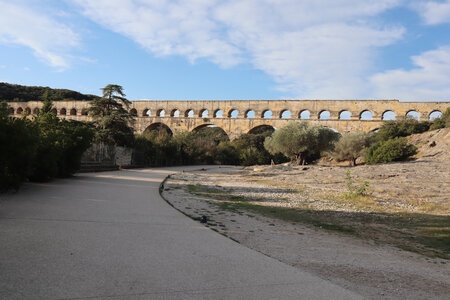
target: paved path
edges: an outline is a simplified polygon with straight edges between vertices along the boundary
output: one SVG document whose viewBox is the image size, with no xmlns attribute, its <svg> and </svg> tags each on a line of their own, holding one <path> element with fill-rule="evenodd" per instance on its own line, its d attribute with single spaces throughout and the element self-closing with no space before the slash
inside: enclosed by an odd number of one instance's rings
<svg viewBox="0 0 450 300">
<path fill-rule="evenodd" d="M 0 196 L 0 299 L 333 299 L 355 299 L 360 297 L 347 290 L 242 246 L 206 228 L 176 211 L 160 198 L 158 191 L 159 184 L 166 175 L 180 169 L 147 169 L 85 174 L 80 174 L 71 179 L 59 180 L 44 184 L 26 184 L 17 194 Z"/>
</svg>

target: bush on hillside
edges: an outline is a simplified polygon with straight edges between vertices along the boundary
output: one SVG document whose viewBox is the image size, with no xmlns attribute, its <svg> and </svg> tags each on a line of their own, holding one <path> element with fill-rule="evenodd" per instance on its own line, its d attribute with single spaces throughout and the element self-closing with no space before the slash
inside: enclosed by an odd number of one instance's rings
<svg viewBox="0 0 450 300">
<path fill-rule="evenodd" d="M 406 138 L 402 137 L 398 137 L 385 141 L 380 141 L 371 146 L 368 150 L 366 156 L 366 164 L 386 163 L 396 161 L 404 160 L 413 155 L 417 153 L 417 148 L 413 145 L 408 144 Z"/>
<path fill-rule="evenodd" d="M 440 129 L 441 128 L 450 127 L 450 108 L 449 106 L 440 118 L 438 118 L 434 119 L 430 128 L 430 130 Z"/>
<path fill-rule="evenodd" d="M 432 124 L 432 123 L 428 121 L 424 121 L 420 122 L 412 118 L 405 118 L 407 119 L 399 120 L 387 121 L 383 124 L 379 130 L 376 135 L 378 141 L 384 141 L 398 137 L 405 137 L 413 134 L 425 132 L 429 130 Z"/>
</svg>

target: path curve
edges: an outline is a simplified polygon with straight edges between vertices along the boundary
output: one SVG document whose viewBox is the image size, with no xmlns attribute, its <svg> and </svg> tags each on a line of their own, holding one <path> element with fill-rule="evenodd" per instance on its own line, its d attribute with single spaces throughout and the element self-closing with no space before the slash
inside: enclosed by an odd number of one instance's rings
<svg viewBox="0 0 450 300">
<path fill-rule="evenodd" d="M 27 184 L 16 194 L 0 195 L 0 299 L 332 299 L 358 299 L 362 297 L 336 285 L 247 248 L 210 230 L 185 216 L 168 205 L 160 196 L 158 191 L 159 185 L 168 174 L 180 171 L 184 168 L 167 168 L 163 169 L 139 169 L 77 175 L 72 178 L 41 184 Z"/>
</svg>

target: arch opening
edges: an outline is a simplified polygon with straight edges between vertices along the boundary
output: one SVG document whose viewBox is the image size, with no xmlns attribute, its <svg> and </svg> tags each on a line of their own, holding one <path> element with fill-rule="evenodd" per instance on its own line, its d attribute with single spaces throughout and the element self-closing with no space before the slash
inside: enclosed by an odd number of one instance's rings
<svg viewBox="0 0 450 300">
<path fill-rule="evenodd" d="M 247 110 L 245 114 L 245 118 L 255 118 L 255 111 L 250 109 L 251 110 Z"/>
<path fill-rule="evenodd" d="M 291 117 L 291 112 L 289 110 L 285 109 L 286 110 L 282 110 L 280 114 L 280 118 L 283 119 L 290 119 Z"/>
<path fill-rule="evenodd" d="M 61 108 L 63 109 L 60 109 L 60 115 L 66 115 L 67 113 L 66 109 L 65 108 Z"/>
<path fill-rule="evenodd" d="M 373 116 L 372 112 L 368 110 L 365 110 L 360 113 L 360 118 L 358 119 L 363 120 L 373 120 Z"/>
<path fill-rule="evenodd" d="M 228 116 L 230 118 L 237 118 L 239 114 L 238 110 L 234 109 L 233 109 L 229 111 Z"/>
<path fill-rule="evenodd" d="M 25 108 L 25 113 L 28 115 L 32 114 L 31 113 L 31 109 L 28 107 Z"/>
<path fill-rule="evenodd" d="M 267 119 L 271 119 L 273 115 L 271 110 L 267 109 L 268 110 L 264 110 L 262 113 L 261 117 Z"/>
<path fill-rule="evenodd" d="M 193 109 L 189 109 L 187 110 L 186 110 L 184 115 L 185 115 L 186 118 L 193 118 L 194 116 L 194 111 Z"/>
<path fill-rule="evenodd" d="M 144 130 L 144 135 L 149 133 L 154 132 L 162 133 L 164 132 L 170 135 L 173 135 L 173 133 L 169 126 L 163 123 L 158 122 L 150 125 Z"/>
<path fill-rule="evenodd" d="M 273 126 L 269 125 L 259 125 L 261 126 L 257 126 L 249 130 L 248 134 L 263 134 L 267 133 L 268 135 L 272 134 L 275 130 L 275 129 Z"/>
<path fill-rule="evenodd" d="M 149 108 L 148 110 L 147 108 L 143 110 L 142 115 L 143 117 L 147 117 L 150 116 L 151 112 Z"/>
<path fill-rule="evenodd" d="M 165 110 L 163 109 L 159 109 L 157 112 L 157 116 L 160 117 L 164 117 L 165 115 Z"/>
<path fill-rule="evenodd" d="M 405 116 L 406 116 L 406 118 L 418 120 L 420 119 L 420 115 L 417 111 L 413 110 L 411 110 L 407 112 Z"/>
<path fill-rule="evenodd" d="M 331 115 L 329 111 L 328 110 L 324 110 L 320 112 L 319 115 L 319 119 L 324 120 L 329 120 Z"/>
<path fill-rule="evenodd" d="M 392 110 L 389 110 L 385 111 L 382 115 L 382 120 L 396 120 L 396 116 L 395 112 L 392 111 Z"/>
<path fill-rule="evenodd" d="M 134 108 L 133 108 L 128 112 L 133 116 L 137 116 L 137 110 Z"/>
<path fill-rule="evenodd" d="M 82 109 L 81 112 L 82 117 L 83 116 L 87 116 L 88 114 L 88 110 L 86 109 Z M 137 111 L 135 110 L 136 111 L 136 115 L 137 115 Z"/>
<path fill-rule="evenodd" d="M 339 115 L 339 119 L 342 120 L 351 120 L 351 112 L 347 110 L 343 110 L 345 111 L 341 111 Z"/>
<path fill-rule="evenodd" d="M 302 110 L 299 115 L 299 118 L 302 119 L 310 119 L 311 114 L 309 110 Z"/>
<path fill-rule="evenodd" d="M 219 109 L 218 109 L 214 111 L 214 118 L 223 118 L 223 110 Z"/>
<path fill-rule="evenodd" d="M 8 109 L 9 115 L 13 115 L 14 113 L 14 108 L 10 107 Z"/>
<path fill-rule="evenodd" d="M 77 115 L 77 110 L 74 108 L 73 107 L 70 111 L 70 115 L 75 116 Z"/>
<path fill-rule="evenodd" d="M 442 118 L 442 114 L 443 115 L 441 111 L 437 110 L 432 111 L 429 115 L 429 120 L 431 120 L 431 121 L 438 118 Z"/>
<path fill-rule="evenodd" d="M 207 109 L 202 109 L 201 111 L 200 109 L 199 116 L 199 117 L 204 118 L 208 118 L 209 114 L 209 113 Z"/>
<path fill-rule="evenodd" d="M 38 115 L 40 111 L 40 109 L 36 107 L 35 109 L 34 107 L 33 113 L 34 115 Z"/>
<path fill-rule="evenodd" d="M 324 126 L 327 128 L 331 130 L 336 133 L 340 134 L 341 133 L 337 130 L 331 127 L 327 126 Z"/>
<path fill-rule="evenodd" d="M 55 116 L 57 114 L 57 110 L 58 109 L 55 108 L 51 109 L 51 114 L 52 112 Z"/>
<path fill-rule="evenodd" d="M 23 113 L 23 109 L 20 107 L 18 107 L 16 111 L 16 114 L 22 114 Z"/>
<path fill-rule="evenodd" d="M 171 117 L 179 117 L 180 115 L 180 111 L 177 109 L 173 109 L 170 114 Z"/>
</svg>

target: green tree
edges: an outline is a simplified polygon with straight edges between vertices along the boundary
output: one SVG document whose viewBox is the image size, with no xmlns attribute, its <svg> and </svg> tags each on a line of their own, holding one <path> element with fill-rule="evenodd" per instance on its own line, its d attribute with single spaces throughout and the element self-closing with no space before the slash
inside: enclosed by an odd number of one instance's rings
<svg viewBox="0 0 450 300">
<path fill-rule="evenodd" d="M 10 188 L 18 189 L 21 183 L 29 176 L 35 156 L 38 142 L 38 131 L 32 122 L 25 118 L 12 118 L 8 116 L 8 107 L 6 102 L 0 102 L 0 191 L 4 191 Z"/>
<path fill-rule="evenodd" d="M 93 120 L 93 122 L 97 129 L 95 135 L 95 141 L 99 143 L 112 144 L 123 146 L 129 146 L 133 144 L 134 138 L 133 128 L 131 126 L 134 120 L 134 116 L 127 111 L 131 102 L 125 98 L 122 86 L 110 84 L 103 88 L 102 89 L 103 95 L 101 98 L 93 100 L 89 109 L 89 113 Z"/>
<path fill-rule="evenodd" d="M 356 161 L 359 157 L 364 156 L 364 151 L 373 143 L 374 139 L 374 135 L 372 134 L 361 132 L 354 133 L 347 133 L 341 136 L 339 140 L 334 143 L 334 149 L 331 153 L 331 155 L 335 160 L 340 161 L 349 161 L 351 166 L 356 166 Z"/>
<path fill-rule="evenodd" d="M 281 153 L 288 157 L 297 164 L 306 164 L 307 159 L 322 152 L 332 150 L 335 141 L 339 138 L 339 134 L 326 127 L 315 125 L 310 126 L 307 122 L 289 122 L 288 124 L 275 131 L 271 136 L 266 138 L 264 145 L 267 150 L 272 154 Z"/>
<path fill-rule="evenodd" d="M 66 177 L 76 172 L 79 168 L 82 154 L 91 144 L 94 135 L 93 129 L 84 123 L 75 121 L 61 120 L 51 112 L 51 102 L 47 102 L 33 123 L 37 129 L 39 138 L 36 154 L 32 167 L 32 171 L 29 177 L 31 181 L 47 181 L 55 177 Z"/>
</svg>

